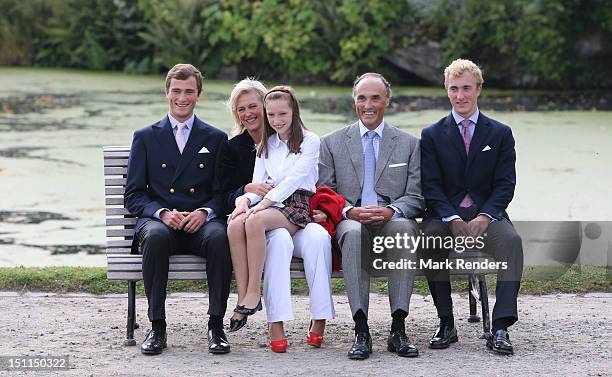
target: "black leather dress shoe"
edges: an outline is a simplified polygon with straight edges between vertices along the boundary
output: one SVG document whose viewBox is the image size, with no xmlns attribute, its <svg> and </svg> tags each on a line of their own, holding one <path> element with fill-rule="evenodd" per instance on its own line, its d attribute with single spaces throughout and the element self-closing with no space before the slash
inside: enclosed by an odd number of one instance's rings
<svg viewBox="0 0 612 377">
<path fill-rule="evenodd" d="M 372 351 L 372 342 L 371 337 L 369 332 L 360 332 L 356 334 L 355 339 L 353 344 L 348 352 L 349 359 L 353 359 L 360 360 L 367 359 Z"/>
<path fill-rule="evenodd" d="M 387 342 L 387 346 L 388 351 L 397 353 L 398 356 L 407 357 L 417 357 L 419 353 L 417 348 L 409 342 L 408 338 L 404 331 L 392 331 L 389 336 Z"/>
<path fill-rule="evenodd" d="M 261 297 L 257 305 L 253 308 L 248 308 L 243 305 L 237 306 L 234 310 L 234 312 L 245 315 L 252 315 L 261 310 L 262 310 L 262 304 Z"/>
<path fill-rule="evenodd" d="M 511 342 L 507 331 L 501 329 L 496 331 L 495 335 L 491 335 L 487 337 L 487 347 L 493 350 L 498 353 L 506 355 L 513 355 L 513 347 Z"/>
<path fill-rule="evenodd" d="M 148 333 L 146 337 L 141 346 L 141 352 L 144 354 L 151 355 L 162 354 L 163 349 L 167 347 L 167 338 L 166 331 L 156 330 L 151 329 Z"/>
<path fill-rule="evenodd" d="M 209 328 L 208 333 L 208 348 L 210 353 L 217 354 L 224 354 L 230 352 L 230 346 L 226 336 L 222 328 Z"/>
<path fill-rule="evenodd" d="M 457 331 L 455 327 L 450 328 L 449 326 L 440 326 L 429 342 L 429 348 L 434 349 L 444 349 L 449 347 L 451 343 L 454 343 L 458 341 Z"/>
</svg>

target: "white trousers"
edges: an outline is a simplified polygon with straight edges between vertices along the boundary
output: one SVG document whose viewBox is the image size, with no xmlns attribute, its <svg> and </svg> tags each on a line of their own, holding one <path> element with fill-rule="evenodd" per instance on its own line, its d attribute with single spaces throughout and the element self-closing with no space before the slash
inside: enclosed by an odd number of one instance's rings
<svg viewBox="0 0 612 377">
<path fill-rule="evenodd" d="M 305 273 L 310 295 L 310 319 L 333 319 L 335 314 L 331 292 L 331 274 L 332 270 L 331 239 L 326 230 L 317 223 L 309 223 L 304 229 L 300 229 L 291 237 L 288 231 L 282 228 L 267 232 L 267 243 L 266 258 L 264 269 L 263 293 L 266 309 L 268 322 L 275 322 L 293 320 L 294 318 L 291 300 L 291 289 L 290 264 L 293 256 L 303 259 Z"/>
</svg>

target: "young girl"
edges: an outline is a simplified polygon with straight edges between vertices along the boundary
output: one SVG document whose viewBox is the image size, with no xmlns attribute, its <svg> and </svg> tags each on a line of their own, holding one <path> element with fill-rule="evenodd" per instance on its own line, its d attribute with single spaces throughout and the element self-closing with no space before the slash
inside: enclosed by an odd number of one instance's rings
<svg viewBox="0 0 612 377">
<path fill-rule="evenodd" d="M 287 229 L 292 236 L 299 228 L 303 228 L 311 221 L 309 200 L 315 191 L 318 178 L 318 162 L 320 142 L 316 135 L 306 130 L 300 117 L 298 103 L 292 89 L 287 86 L 277 86 L 268 91 L 264 99 L 264 131 L 262 141 L 258 148 L 253 175 L 253 183 L 269 183 L 273 188 L 262 197 L 254 193 L 246 193 L 236 199 L 236 208 L 228 218 L 228 234 L 238 293 L 238 304 L 232 321 L 240 321 L 261 309 L 261 280 L 265 257 L 266 243 L 265 232 L 282 227 Z M 286 348 L 286 339 L 269 342 L 273 348 Z"/>
</svg>

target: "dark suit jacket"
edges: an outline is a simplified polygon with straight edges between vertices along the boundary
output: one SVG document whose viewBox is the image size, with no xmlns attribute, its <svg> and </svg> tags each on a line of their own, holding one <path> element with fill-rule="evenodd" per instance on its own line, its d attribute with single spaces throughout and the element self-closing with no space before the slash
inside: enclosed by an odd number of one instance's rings
<svg viewBox="0 0 612 377">
<path fill-rule="evenodd" d="M 147 219 L 154 218 L 154 213 L 161 208 L 176 209 L 180 211 L 191 211 L 204 207 L 210 207 L 218 216 L 223 214 L 222 198 L 216 171 L 216 164 L 222 144 L 227 140 L 226 134 L 194 117 L 193 126 L 182 154 L 179 152 L 169 119 L 166 115 L 163 119 L 134 133 L 128 165 L 125 199 L 126 208 L 139 218 L 136 227 L 136 231 Z M 198 153 L 204 146 L 210 153 Z"/>
<path fill-rule="evenodd" d="M 252 181 L 254 167 L 256 155 L 254 142 L 248 132 L 244 132 L 224 142 L 218 163 L 218 168 L 223 195 L 225 209 L 226 213 L 232 212 L 235 207 L 235 199 L 244 194 L 244 186 Z"/>
<path fill-rule="evenodd" d="M 516 181 L 514 139 L 509 127 L 480 113 L 470 145 L 469 157 L 466 154 L 464 144 L 456 123 L 451 114 L 421 131 L 421 164 L 422 188 L 427 207 L 425 218 L 440 218 L 458 214 L 457 208 L 468 192 L 481 213 L 486 213 L 497 219 L 508 218 L 506 209 L 513 197 Z"/>
</svg>

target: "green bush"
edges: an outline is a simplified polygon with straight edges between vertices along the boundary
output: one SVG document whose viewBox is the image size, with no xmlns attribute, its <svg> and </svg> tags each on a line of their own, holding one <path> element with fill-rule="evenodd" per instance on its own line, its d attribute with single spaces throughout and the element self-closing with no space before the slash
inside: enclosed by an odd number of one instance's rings
<svg viewBox="0 0 612 377">
<path fill-rule="evenodd" d="M 438 42 L 443 59 L 439 68 L 434 61 L 431 68 L 440 69 L 456 57 L 470 57 L 485 69 L 488 84 L 503 87 L 610 87 L 612 83 L 609 66 L 612 53 L 609 41 L 612 37 L 612 2 L 605 0 L 443 0 L 428 1 L 424 0 L 255 0 L 3 0 L 0 4 L 0 64 L 49 66 L 107 70 L 122 70 L 132 73 L 160 73 L 179 62 L 190 62 L 200 67 L 207 77 L 215 77 L 226 68 L 239 77 L 249 75 L 276 81 L 349 83 L 356 74 L 370 70 L 394 74 L 394 83 L 413 77 L 389 63 L 388 57 L 396 51 L 410 52 L 412 47 Z"/>
</svg>

